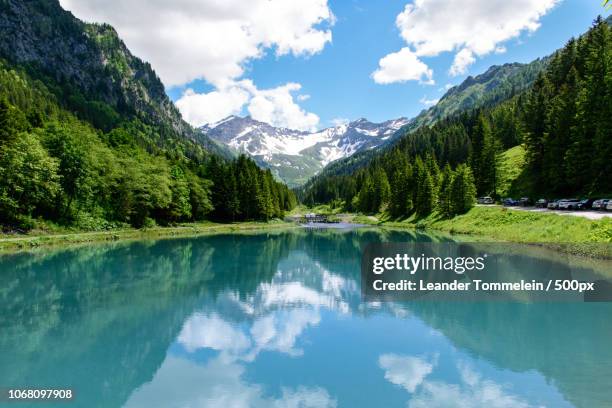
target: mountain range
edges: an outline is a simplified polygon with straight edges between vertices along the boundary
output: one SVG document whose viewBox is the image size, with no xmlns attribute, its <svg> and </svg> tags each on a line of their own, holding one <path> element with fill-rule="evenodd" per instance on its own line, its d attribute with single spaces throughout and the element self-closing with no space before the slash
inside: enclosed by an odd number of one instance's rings
<svg viewBox="0 0 612 408">
<path fill-rule="evenodd" d="M 380 123 L 373 123 L 363 118 L 352 122 L 314 132 L 308 132 L 284 128 L 275 127 L 248 117 L 230 116 L 216 123 L 203 126 L 200 130 L 214 140 L 228 146 L 237 152 L 248 154 L 264 167 L 270 168 L 275 175 L 290 186 L 301 185 L 333 161 L 353 155 L 357 152 L 374 149 L 391 139 L 396 132 L 410 122 L 407 118 L 401 118 Z"/>
</svg>

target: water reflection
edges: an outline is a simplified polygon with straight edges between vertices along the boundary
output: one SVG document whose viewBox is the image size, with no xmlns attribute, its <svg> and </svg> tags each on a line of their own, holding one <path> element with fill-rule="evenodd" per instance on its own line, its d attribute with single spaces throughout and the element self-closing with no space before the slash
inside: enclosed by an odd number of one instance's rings
<svg viewBox="0 0 612 408">
<path fill-rule="evenodd" d="M 362 303 L 359 284 L 361 247 L 368 242 L 445 241 L 444 237 L 360 228 L 352 231 L 295 230 L 270 234 L 224 235 L 201 238 L 143 242 L 5 256 L 0 258 L 0 386 L 57 386 L 75 388 L 78 397 L 73 406 L 94 407 L 258 407 L 407 406 L 414 407 L 461 406 L 519 407 L 542 406 L 604 407 L 612 398 L 609 383 L 612 373 L 612 329 L 609 304 L 532 304 L 510 303 L 474 304 L 442 303 Z M 521 268 L 549 261 L 531 253 L 515 259 Z"/>
</svg>

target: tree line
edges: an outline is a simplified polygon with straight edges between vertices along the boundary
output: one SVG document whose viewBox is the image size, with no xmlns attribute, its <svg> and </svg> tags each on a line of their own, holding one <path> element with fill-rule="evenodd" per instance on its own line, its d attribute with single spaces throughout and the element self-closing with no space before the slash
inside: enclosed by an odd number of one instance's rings
<svg viewBox="0 0 612 408">
<path fill-rule="evenodd" d="M 237 160 L 230 162 L 225 161 L 213 156 L 206 168 L 205 175 L 213 182 L 212 193 L 213 202 L 217 204 L 212 213 L 214 219 L 225 221 L 231 221 L 257 219 L 268 220 L 275 218 L 283 218 L 285 211 L 293 209 L 297 204 L 296 196 L 287 186 L 275 180 L 270 170 L 263 170 L 258 167 L 255 162 L 245 155 L 240 155 Z"/>
<path fill-rule="evenodd" d="M 101 121 L 105 116 L 96 115 L 97 122 L 87 122 L 80 113 L 69 111 L 66 104 L 42 82 L 0 60 L 0 224 L 9 229 L 43 227 L 50 222 L 82 229 L 102 229 L 128 225 L 138 227 L 214 218 L 222 221 L 245 220 L 266 220 L 281 216 L 296 205 L 295 195 L 284 185 L 275 181 L 270 172 L 259 169 L 253 161 L 245 157 L 227 161 L 181 142 L 174 143 L 163 135 L 163 130 L 144 123 L 137 118 L 122 116 L 111 107 L 99 102 L 104 111 L 113 112 L 111 122 Z"/>
<path fill-rule="evenodd" d="M 425 215 L 436 209 L 447 217 L 467 211 L 477 195 L 489 195 L 499 199 L 500 157 L 505 150 L 521 145 L 525 151 L 525 165 L 519 178 L 523 183 L 514 190 L 525 196 L 539 195 L 553 197 L 577 195 L 599 195 L 612 193 L 612 142 L 609 135 L 612 124 L 612 28 L 599 17 L 586 34 L 577 39 L 571 39 L 566 46 L 554 54 L 531 88 L 510 95 L 505 100 L 444 119 L 431 126 L 424 126 L 404 136 L 396 143 L 370 158 L 365 166 L 315 178 L 299 191 L 301 199 L 308 205 L 327 203 L 345 206 L 347 210 L 357 210 L 370 213 L 385 210 L 398 217 L 414 213 Z"/>
</svg>

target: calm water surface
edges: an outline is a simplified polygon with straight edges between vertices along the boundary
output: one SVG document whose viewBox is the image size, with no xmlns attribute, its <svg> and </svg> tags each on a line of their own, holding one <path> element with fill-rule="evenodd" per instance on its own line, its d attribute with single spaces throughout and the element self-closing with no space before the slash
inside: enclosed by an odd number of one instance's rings
<svg viewBox="0 0 612 408">
<path fill-rule="evenodd" d="M 75 390 L 75 401 L 55 406 L 76 407 L 573 407 L 612 407 L 612 304 L 445 303 L 425 302 L 375 304 L 360 302 L 360 248 L 366 242 L 444 239 L 431 236 L 369 229 L 345 230 L 300 229 L 284 232 L 126 243 L 1 256 L 0 266 L 0 387 L 69 387 Z"/>
</svg>

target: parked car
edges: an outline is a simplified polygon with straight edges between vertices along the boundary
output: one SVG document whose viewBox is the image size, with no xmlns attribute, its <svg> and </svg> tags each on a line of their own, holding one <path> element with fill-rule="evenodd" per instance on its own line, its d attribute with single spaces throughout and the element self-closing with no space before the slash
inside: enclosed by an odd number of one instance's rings
<svg viewBox="0 0 612 408">
<path fill-rule="evenodd" d="M 530 206 L 532 203 L 531 199 L 527 197 L 522 197 L 519 201 L 519 205 L 522 206 Z"/>
<path fill-rule="evenodd" d="M 578 207 L 579 210 L 590 210 L 595 200 L 593 199 L 584 199 L 579 202 Z"/>
<path fill-rule="evenodd" d="M 606 206 L 606 210 L 608 211 L 612 211 L 612 200 L 608 200 Z"/>
<path fill-rule="evenodd" d="M 609 202 L 612 201 L 611 199 L 598 199 L 593 202 L 592 207 L 593 210 L 604 210 L 608 207 L 606 207 Z"/>
<path fill-rule="evenodd" d="M 516 206 L 518 205 L 518 201 L 511 198 L 507 198 L 503 200 L 503 205 L 506 206 Z"/>
<path fill-rule="evenodd" d="M 561 210 L 574 210 L 578 209 L 578 206 L 580 202 L 580 200 L 576 199 L 564 199 L 559 202 L 558 209 Z"/>
<path fill-rule="evenodd" d="M 535 207 L 542 208 L 547 208 L 549 203 L 550 202 L 546 199 L 540 199 L 536 201 L 535 206 Z"/>
<path fill-rule="evenodd" d="M 485 197 L 481 197 L 477 199 L 477 203 L 480 204 L 485 204 L 489 205 L 490 204 L 494 204 L 494 201 L 492 197 L 487 196 Z"/>
<path fill-rule="evenodd" d="M 559 201 L 561 200 L 555 200 L 550 202 L 549 202 L 547 206 L 548 209 L 552 209 L 553 210 L 558 209 Z"/>
</svg>

